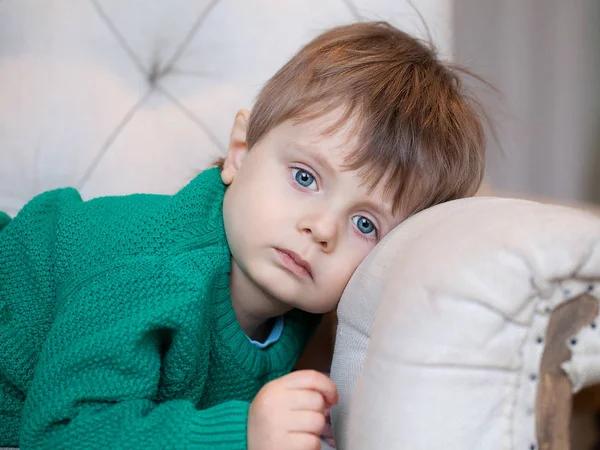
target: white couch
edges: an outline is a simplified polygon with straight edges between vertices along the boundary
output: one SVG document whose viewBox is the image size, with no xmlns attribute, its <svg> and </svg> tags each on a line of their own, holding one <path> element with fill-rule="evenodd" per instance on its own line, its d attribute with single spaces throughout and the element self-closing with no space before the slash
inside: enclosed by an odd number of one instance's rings
<svg viewBox="0 0 600 450">
<path fill-rule="evenodd" d="M 305 42 L 328 27 L 362 18 L 387 20 L 408 31 L 425 31 L 408 2 L 389 0 L 203 0 L 138 1 L 130 0 L 0 0 L 0 209 L 14 215 L 27 200 L 41 191 L 67 185 L 78 187 L 85 197 L 140 192 L 174 192 L 223 152 L 236 109 L 250 106 L 261 84 Z M 598 248 L 600 221 L 578 211 L 513 200 L 475 199 L 450 203 L 415 216 L 393 232 L 361 266 L 345 292 L 339 310 L 340 324 L 332 374 L 341 391 L 341 404 L 332 412 L 340 449 L 528 449 L 536 445 L 535 379 L 545 344 L 537 342 L 557 305 L 596 284 L 600 275 Z M 597 381 L 597 330 L 585 327 L 566 369 L 574 389 Z M 422 0 L 416 2 L 443 53 L 450 54 L 451 0 Z"/>
</svg>

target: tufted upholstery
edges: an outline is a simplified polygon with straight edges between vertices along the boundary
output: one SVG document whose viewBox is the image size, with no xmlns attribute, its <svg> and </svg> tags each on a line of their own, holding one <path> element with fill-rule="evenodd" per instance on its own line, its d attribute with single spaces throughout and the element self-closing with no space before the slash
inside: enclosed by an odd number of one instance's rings
<svg viewBox="0 0 600 450">
<path fill-rule="evenodd" d="M 28 199 L 42 191 L 66 185 L 78 187 L 85 197 L 136 192 L 173 192 L 224 152 L 235 113 L 239 108 L 250 108 L 259 88 L 299 47 L 324 29 L 361 18 L 385 19 L 409 31 L 423 35 L 424 29 L 417 15 L 407 1 L 387 0 L 155 0 L 58 0 L 47 2 L 32 0 L 0 0 L 0 209 L 14 215 Z M 416 2 L 443 54 L 450 48 L 450 0 L 422 0 Z"/>
</svg>

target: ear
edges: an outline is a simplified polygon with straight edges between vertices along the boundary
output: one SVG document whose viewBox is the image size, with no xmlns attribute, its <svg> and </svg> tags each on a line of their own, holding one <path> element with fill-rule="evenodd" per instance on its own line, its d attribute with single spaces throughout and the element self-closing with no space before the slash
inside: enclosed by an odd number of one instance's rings
<svg viewBox="0 0 600 450">
<path fill-rule="evenodd" d="M 240 110 L 236 115 L 230 136 L 230 138 L 227 155 L 221 173 L 222 182 L 226 185 L 230 185 L 235 177 L 242 164 L 242 163 L 248 152 L 248 148 L 246 142 L 246 137 L 247 129 L 250 113 L 248 110 Z"/>
</svg>

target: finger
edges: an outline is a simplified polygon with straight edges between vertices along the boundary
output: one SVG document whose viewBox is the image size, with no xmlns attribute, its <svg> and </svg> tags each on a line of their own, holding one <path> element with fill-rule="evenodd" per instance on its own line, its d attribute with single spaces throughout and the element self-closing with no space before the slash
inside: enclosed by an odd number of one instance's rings
<svg viewBox="0 0 600 450">
<path fill-rule="evenodd" d="M 319 438 L 313 434 L 297 432 L 290 432 L 290 449 L 297 450 L 321 450 L 321 442 Z"/>
<path fill-rule="evenodd" d="M 290 373 L 281 379 L 285 384 L 288 389 L 311 390 L 317 391 L 323 395 L 328 405 L 335 405 L 338 401 L 338 395 L 335 383 L 327 376 L 319 372 L 312 370 L 301 370 Z"/>
<path fill-rule="evenodd" d="M 319 436 L 321 435 L 325 427 L 325 419 L 322 413 L 311 411 L 298 411 L 289 415 L 289 419 L 290 423 L 286 425 L 286 429 L 290 431 L 309 433 Z"/>
<path fill-rule="evenodd" d="M 327 405 L 322 394 L 316 391 L 306 390 L 290 390 L 288 396 L 287 400 L 290 410 L 296 411 L 307 410 L 324 413 Z"/>
<path fill-rule="evenodd" d="M 333 430 L 331 424 L 327 419 L 326 422 L 324 429 L 322 433 L 322 437 L 327 438 L 333 438 L 334 436 Z"/>
<path fill-rule="evenodd" d="M 330 438 L 324 437 L 325 442 L 331 447 L 335 449 L 336 447 L 335 441 L 334 438 Z"/>
<path fill-rule="evenodd" d="M 335 448 L 334 434 L 333 431 L 330 420 L 329 419 L 326 414 L 326 423 L 323 431 L 321 435 L 321 438 L 325 440 L 331 447 Z"/>
</svg>

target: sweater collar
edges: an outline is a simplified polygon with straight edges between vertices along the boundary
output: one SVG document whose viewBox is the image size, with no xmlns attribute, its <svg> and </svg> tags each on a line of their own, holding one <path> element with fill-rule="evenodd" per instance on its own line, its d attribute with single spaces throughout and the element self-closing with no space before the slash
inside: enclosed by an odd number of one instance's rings
<svg viewBox="0 0 600 450">
<path fill-rule="evenodd" d="M 218 256 L 214 268 L 212 296 L 213 316 L 217 337 L 221 348 L 230 354 L 231 358 L 248 372 L 259 376 L 268 372 L 289 372 L 318 323 L 320 317 L 298 310 L 291 311 L 285 315 L 284 325 L 279 339 L 267 348 L 260 348 L 250 342 L 237 320 L 230 296 L 230 288 L 231 256 L 225 233 L 223 218 L 223 200 L 226 187 L 221 181 L 219 167 L 206 170 L 189 183 L 178 195 L 184 201 L 196 200 L 205 208 L 201 215 L 205 223 L 200 228 L 196 224 L 192 229 L 202 229 L 193 240 L 195 245 L 211 245 Z M 198 216 L 191 220 L 198 221 Z M 190 220 L 181 221 L 189 224 Z M 191 228 L 186 226 L 187 231 Z"/>
</svg>

